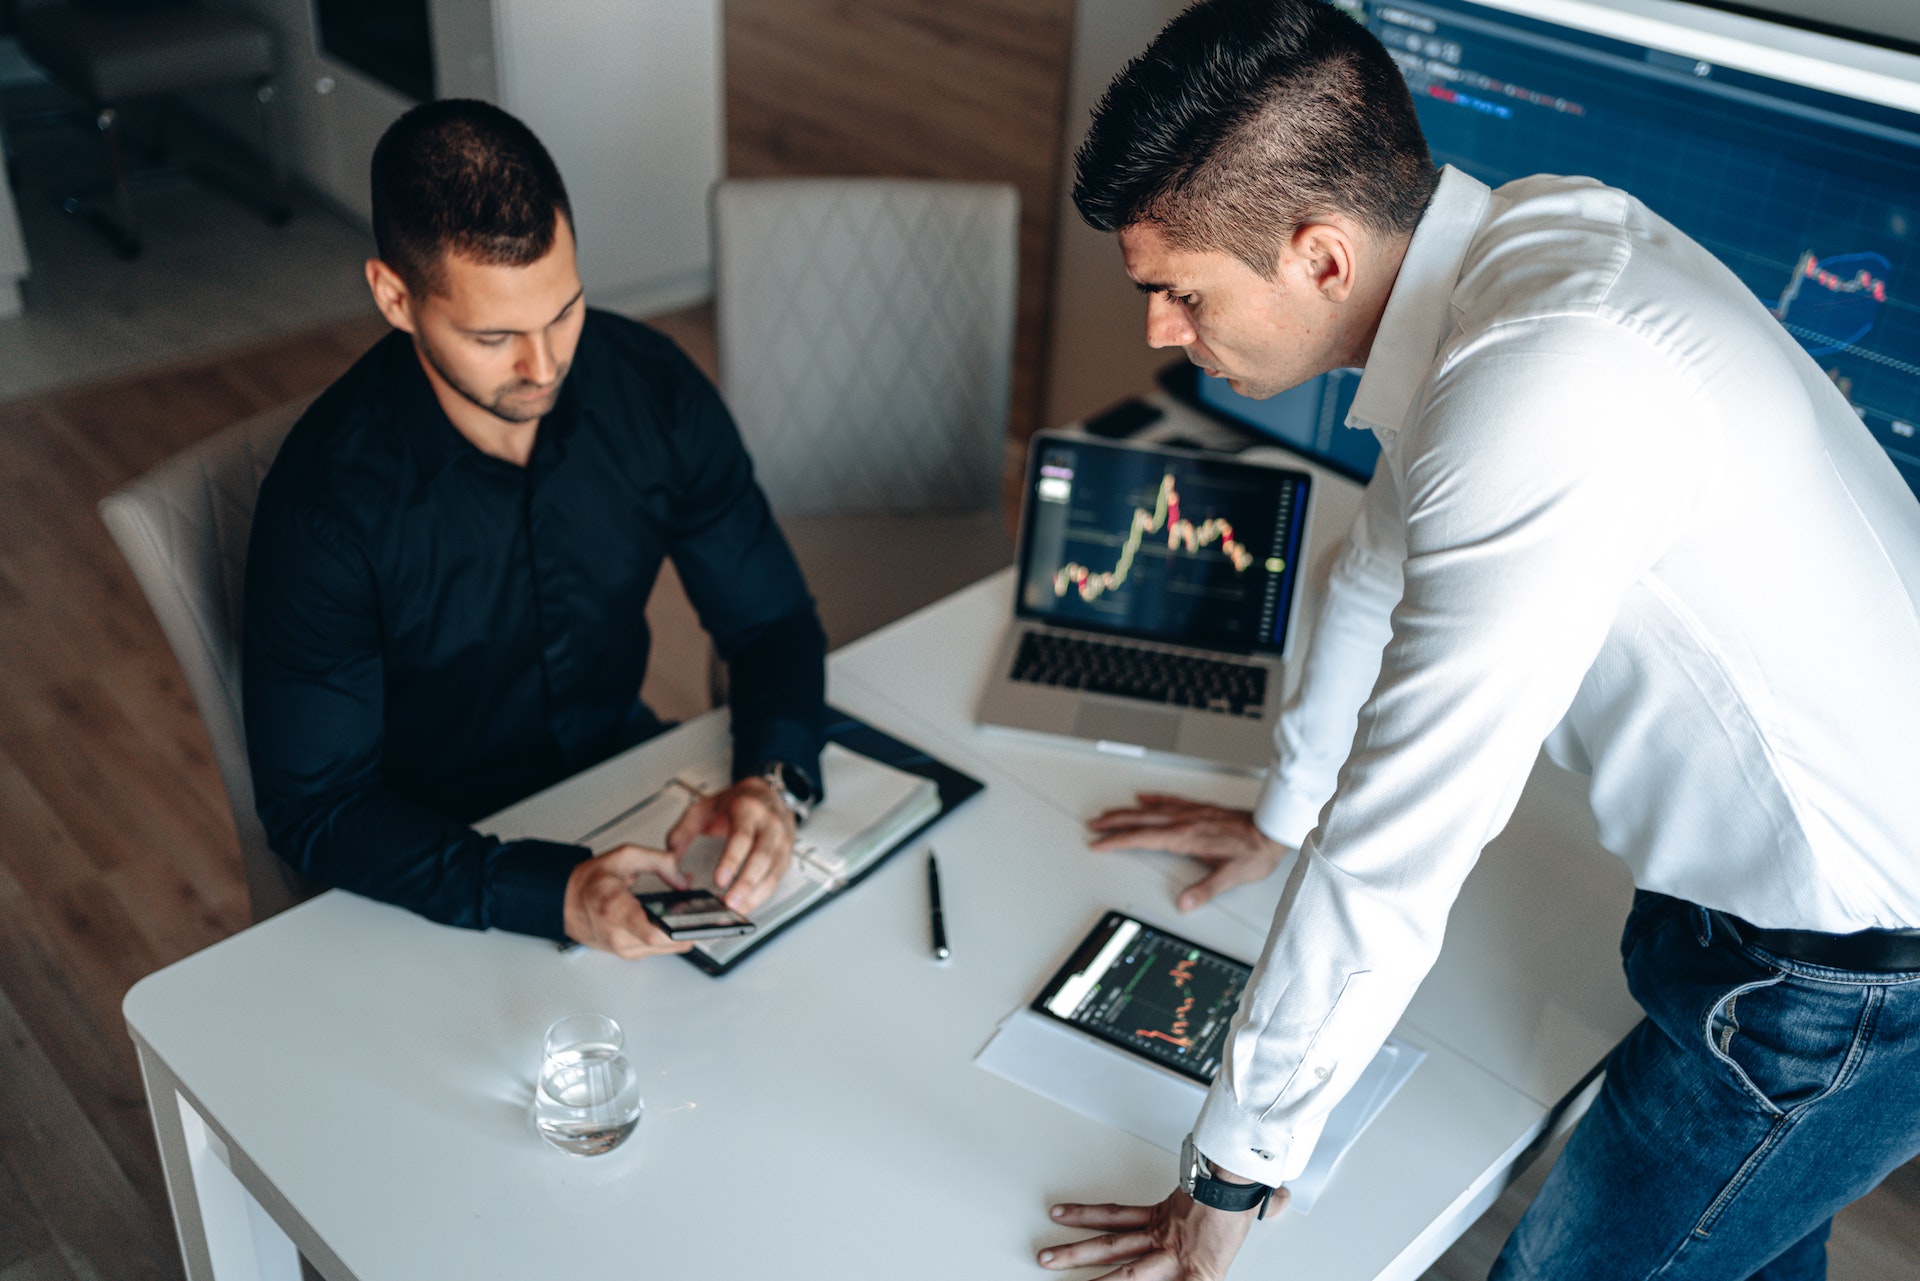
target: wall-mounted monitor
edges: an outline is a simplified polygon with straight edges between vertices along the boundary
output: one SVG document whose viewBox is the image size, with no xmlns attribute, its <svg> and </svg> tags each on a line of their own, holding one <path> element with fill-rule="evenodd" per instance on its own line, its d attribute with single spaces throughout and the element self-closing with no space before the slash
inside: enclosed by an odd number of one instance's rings
<svg viewBox="0 0 1920 1281">
<path fill-rule="evenodd" d="M 1849 38 L 1672 0 L 1393 0 L 1337 0 L 1384 41 L 1406 77 L 1437 163 L 1449 163 L 1492 185 L 1536 173 L 1583 174 L 1626 189 L 1716 254 L 1747 284 L 1839 387 L 1916 492 L 1920 491 L 1920 52 L 1899 42 Z M 1339 370 L 1265 403 L 1249 401 L 1216 380 L 1195 376 L 1187 395 L 1349 475 L 1371 473 L 1371 437 L 1341 427 L 1357 378 Z"/>
</svg>

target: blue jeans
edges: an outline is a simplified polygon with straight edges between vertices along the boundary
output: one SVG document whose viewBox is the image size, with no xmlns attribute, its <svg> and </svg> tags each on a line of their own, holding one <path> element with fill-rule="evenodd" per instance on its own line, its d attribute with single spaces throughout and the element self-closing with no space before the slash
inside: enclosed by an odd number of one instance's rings
<svg viewBox="0 0 1920 1281">
<path fill-rule="evenodd" d="M 1805 964 L 1716 936 L 1703 910 L 1663 895 L 1638 893 L 1621 942 L 1629 988 L 1648 1016 L 1609 1056 L 1603 1088 L 1494 1266 L 1491 1281 L 1639 1281 L 1818 1281 L 1826 1272 L 1825 1245 L 1833 1214 L 1920 1152 L 1920 973 L 1858 973 Z"/>
</svg>

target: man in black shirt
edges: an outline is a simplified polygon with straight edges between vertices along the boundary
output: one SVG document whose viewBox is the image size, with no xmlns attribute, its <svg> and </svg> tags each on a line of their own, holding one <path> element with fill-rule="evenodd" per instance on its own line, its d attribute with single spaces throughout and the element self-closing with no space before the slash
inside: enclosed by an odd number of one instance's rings
<svg viewBox="0 0 1920 1281">
<path fill-rule="evenodd" d="M 386 133 L 372 162 L 376 257 L 366 267 L 375 302 L 395 329 L 321 396 L 290 433 L 259 495 L 246 582 L 245 714 L 258 808 L 274 849 L 308 876 L 457 925 L 571 939 L 628 956 L 686 949 L 655 929 L 629 891 L 641 871 L 680 885 L 679 857 L 698 834 L 727 837 L 717 879 L 732 907 L 749 912 L 766 900 L 788 865 L 797 815 L 818 790 L 826 642 L 800 573 L 756 483 L 736 429 L 712 386 L 670 341 L 646 327 L 584 306 L 565 187 L 545 150 L 523 124 L 484 102 L 440 101 L 413 109 Z M 628 845 L 603 852 L 543 840 L 496 841 L 468 824 L 657 733 L 663 725 L 637 697 L 650 649 L 644 608 L 664 557 L 670 557 L 731 672 L 735 785 L 689 810 L 661 852 Z"/>
</svg>

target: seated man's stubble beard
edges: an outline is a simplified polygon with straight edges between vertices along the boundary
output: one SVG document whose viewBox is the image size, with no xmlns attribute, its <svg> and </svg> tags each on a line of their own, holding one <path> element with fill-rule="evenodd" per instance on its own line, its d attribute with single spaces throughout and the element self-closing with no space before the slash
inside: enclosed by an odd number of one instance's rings
<svg viewBox="0 0 1920 1281">
<path fill-rule="evenodd" d="M 571 363 L 561 364 L 554 378 L 544 385 L 527 379 L 517 378 L 486 393 L 468 384 L 448 363 L 437 357 L 433 347 L 422 334 L 416 333 L 414 337 L 415 347 L 421 359 L 454 391 L 471 404 L 506 422 L 519 424 L 536 423 L 552 411 L 560 395 Z"/>
</svg>

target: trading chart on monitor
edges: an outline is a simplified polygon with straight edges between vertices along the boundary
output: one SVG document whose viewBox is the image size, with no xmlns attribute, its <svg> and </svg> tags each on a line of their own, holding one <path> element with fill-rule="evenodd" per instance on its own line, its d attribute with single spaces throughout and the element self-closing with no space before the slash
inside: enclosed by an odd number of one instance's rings
<svg viewBox="0 0 1920 1281">
<path fill-rule="evenodd" d="M 1702 10 L 1671 6 L 1668 48 L 1635 43 L 1599 32 L 1619 15 L 1570 4 L 1477 4 L 1459 0 L 1332 0 L 1380 37 L 1406 78 L 1436 162 L 1451 164 L 1493 186 L 1539 173 L 1589 176 L 1632 193 L 1728 264 L 1832 380 L 1917 494 L 1920 489 L 1920 114 L 1834 89 L 1866 78 L 1828 75 L 1823 89 L 1714 62 L 1709 38 L 1686 28 Z M 1217 380 L 1202 378 L 1198 399 L 1347 474 L 1370 474 L 1375 451 L 1368 435 L 1339 428 L 1352 401 L 1355 378 L 1344 370 L 1265 402 L 1248 401 Z M 1513 9 L 1555 14 L 1552 22 Z"/>
<path fill-rule="evenodd" d="M 1228 1029 L 1251 971 L 1247 965 L 1114 913 L 1108 916 L 1083 949 L 1034 1004 L 1036 1008 L 1091 1034 L 1203 1082 L 1210 1082 L 1218 1069 Z"/>
<path fill-rule="evenodd" d="M 1294 584 L 1304 513 L 1303 475 L 1226 461 L 1118 446 L 1042 441 L 1033 471 L 1022 600 L 1023 613 L 1057 623 L 1142 637 L 1245 649 L 1282 647 Z"/>
<path fill-rule="evenodd" d="M 1450 163 L 1493 185 L 1537 173 L 1582 174 L 1627 190 L 1715 254 L 1737 274 L 1838 387 L 1917 493 L 1920 487 L 1920 114 L 1731 68 L 1678 49 L 1651 48 L 1461 0 L 1402 0 L 1398 3 L 1347 4 L 1387 46 L 1407 79 L 1436 161 Z"/>
</svg>

